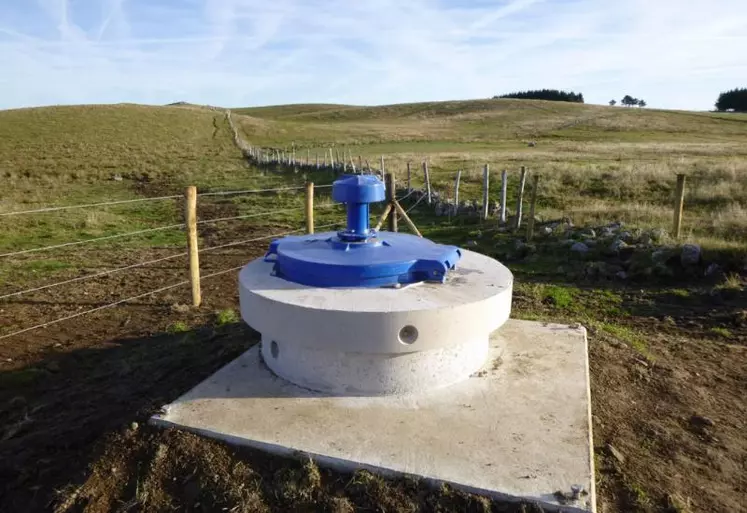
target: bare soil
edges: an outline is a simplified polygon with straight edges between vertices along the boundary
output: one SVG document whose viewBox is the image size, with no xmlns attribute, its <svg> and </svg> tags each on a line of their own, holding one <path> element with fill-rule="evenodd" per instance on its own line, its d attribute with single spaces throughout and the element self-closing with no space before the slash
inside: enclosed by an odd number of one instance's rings
<svg viewBox="0 0 747 513">
<path fill-rule="evenodd" d="M 0 511 L 113 512 L 156 511 L 413 511 L 539 511 L 531 505 L 508 505 L 444 488 L 434 489 L 413 481 L 389 481 L 361 472 L 349 476 L 318 469 L 312 462 L 277 458 L 174 431 L 160 431 L 145 425 L 149 416 L 258 341 L 257 334 L 240 323 L 216 326 L 215 312 L 238 305 L 235 272 L 204 281 L 204 305 L 192 310 L 186 286 L 5 340 L 0 347 Z M 644 335 L 654 359 L 645 359 L 634 348 L 602 331 L 590 332 L 593 422 L 600 512 L 654 511 L 747 511 L 747 409 L 745 405 L 747 352 L 746 297 L 744 290 L 727 298 L 671 298 L 665 305 L 649 290 L 627 290 L 632 315 L 624 322 Z M 55 318 L 185 279 L 184 262 L 170 261 L 158 266 L 6 301 L 0 309 L 0 323 L 22 320 L 29 324 Z M 204 273 L 241 265 L 265 252 L 267 240 L 203 255 Z M 172 253 L 173 249 L 143 249 L 135 255 L 102 250 L 85 255 L 93 261 L 137 261 Z M 727 341 L 704 336 L 713 320 L 731 319 L 733 337 Z M 514 308 L 518 316 L 550 309 L 517 295 Z M 212 242 L 252 238 L 251 229 L 237 228 Z M 192 329 L 182 333 L 168 332 L 176 320 Z M 209 231 L 201 235 L 211 244 Z"/>
</svg>

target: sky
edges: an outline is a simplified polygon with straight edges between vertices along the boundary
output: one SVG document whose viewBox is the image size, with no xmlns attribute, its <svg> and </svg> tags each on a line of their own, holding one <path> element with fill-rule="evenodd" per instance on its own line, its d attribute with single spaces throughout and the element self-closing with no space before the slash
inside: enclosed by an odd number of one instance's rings
<svg viewBox="0 0 747 513">
<path fill-rule="evenodd" d="M 409 102 L 485 98 L 517 90 L 555 88 L 582 92 L 587 103 L 605 103 L 628 94 L 645 100 L 651 108 L 710 110 L 721 91 L 747 86 L 747 0 L 0 0 L 0 109 L 56 104 L 131 103 L 162 104 L 180 101 L 229 107 L 299 103 L 338 103 L 372 105 Z"/>
</svg>

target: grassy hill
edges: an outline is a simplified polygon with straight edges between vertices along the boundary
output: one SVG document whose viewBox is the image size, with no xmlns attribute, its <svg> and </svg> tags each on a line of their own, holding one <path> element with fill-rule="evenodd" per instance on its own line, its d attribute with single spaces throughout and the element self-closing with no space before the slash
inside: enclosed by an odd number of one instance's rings
<svg viewBox="0 0 747 513">
<path fill-rule="evenodd" d="M 691 238 L 709 245 L 744 245 L 747 241 L 747 115 L 612 107 L 559 102 L 503 99 L 423 103 L 369 107 L 338 105 L 291 105 L 233 110 L 247 140 L 258 145 L 295 149 L 303 159 L 307 152 L 312 160 L 332 147 L 352 153 L 353 157 L 376 164 L 382 154 L 401 179 L 408 160 L 416 165 L 416 184 L 421 184 L 420 162 L 428 159 L 435 186 L 449 196 L 457 169 L 463 169 L 461 199 L 479 198 L 482 164 L 491 164 L 494 174 L 490 196 L 497 197 L 499 169 L 509 169 L 512 190 L 519 165 L 541 175 L 540 212 L 546 216 L 570 215 L 577 223 L 599 223 L 620 219 L 637 226 L 670 228 L 675 174 L 684 173 L 690 178 L 686 199 L 686 231 Z"/>
<path fill-rule="evenodd" d="M 543 216 L 571 215 L 577 223 L 593 223 L 619 219 L 641 226 L 670 226 L 675 174 L 689 175 L 685 224 L 689 237 L 713 245 L 738 245 L 747 242 L 747 115 L 612 107 L 542 101 L 503 99 L 406 104 L 371 107 L 307 104 L 234 109 L 234 118 L 247 140 L 256 145 L 297 150 L 297 157 L 314 159 L 332 147 L 346 151 L 362 161 L 376 162 L 384 154 L 389 169 L 396 170 L 401 181 L 407 161 L 415 164 L 415 185 L 421 184 L 420 162 L 428 159 L 435 187 L 450 196 L 456 169 L 463 169 L 461 199 L 479 198 L 482 164 L 490 164 L 495 176 L 491 184 L 491 196 L 498 195 L 500 169 L 509 169 L 512 191 L 519 165 L 541 175 L 540 212 Z M 218 109 L 192 105 L 157 107 L 133 105 L 105 105 L 97 106 L 54 107 L 0 111 L 0 170 L 7 192 L 0 210 L 12 210 L 28 205 L 128 198 L 138 195 L 171 192 L 191 183 L 206 187 L 278 183 L 285 179 L 250 172 L 233 144 L 224 114 Z M 124 176 L 124 182 L 111 181 L 114 176 Z"/>
</svg>

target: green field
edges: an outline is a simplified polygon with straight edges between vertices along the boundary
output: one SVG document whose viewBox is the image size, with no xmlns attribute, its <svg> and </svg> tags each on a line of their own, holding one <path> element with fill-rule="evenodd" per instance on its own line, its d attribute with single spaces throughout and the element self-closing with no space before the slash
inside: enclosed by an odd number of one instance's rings
<svg viewBox="0 0 747 513">
<path fill-rule="evenodd" d="M 377 167 L 381 155 L 402 188 L 410 161 L 416 189 L 423 185 L 420 162 L 428 160 L 435 190 L 451 198 L 456 170 L 462 170 L 461 201 L 481 198 L 482 166 L 491 165 L 490 198 L 498 199 L 500 170 L 509 169 L 509 216 L 513 211 L 520 165 L 539 178 L 537 220 L 573 219 L 575 240 L 554 232 L 531 240 L 474 216 L 438 217 L 422 201 L 410 214 L 426 237 L 471 248 L 502 260 L 515 275 L 513 317 L 581 324 L 588 327 L 597 490 L 605 512 L 737 511 L 743 502 L 744 424 L 744 374 L 747 334 L 747 115 L 621 108 L 526 100 L 478 100 L 367 107 L 336 105 L 295 105 L 232 109 L 233 121 L 249 144 L 269 150 L 295 150 L 298 159 L 313 161 L 331 148 Z M 228 274 L 203 282 L 203 306 L 190 309 L 187 286 L 3 340 L 0 347 L 0 471 L 8 480 L 0 489 L 0 510 L 44 510 L 54 503 L 57 511 L 178 510 L 194 506 L 180 494 L 199 482 L 203 500 L 230 510 L 285 511 L 515 511 L 501 504 L 443 488 L 436 490 L 409 481 L 393 482 L 362 474 L 342 476 L 307 465 L 265 459 L 195 437 L 141 428 L 146 417 L 258 341 L 238 318 L 235 274 Z M 0 112 L 0 254 L 182 223 L 182 198 L 9 216 L 3 214 L 40 208 L 179 195 L 191 184 L 203 192 L 304 186 L 306 180 L 329 186 L 335 173 L 302 168 L 299 172 L 251 165 L 236 146 L 224 110 L 193 105 L 159 106 L 120 105 L 29 108 Z M 198 197 L 198 220 L 256 214 L 248 220 L 199 225 L 200 248 L 261 236 L 254 244 L 201 255 L 202 272 L 228 270 L 264 254 L 270 235 L 303 227 L 303 191 Z M 184 231 L 175 229 L 60 249 L 0 258 L 0 295 L 185 251 Z M 0 301 L 0 335 L 152 290 L 187 278 L 186 258 Z M 585 235 L 580 231 L 621 220 L 637 240 L 629 249 L 625 278 L 615 278 L 622 256 L 605 253 L 609 240 L 597 235 L 597 251 L 574 256 L 567 246 Z M 671 230 L 676 174 L 688 176 L 682 239 L 661 234 L 655 244 L 639 242 L 645 228 Z M 326 208 L 330 188 L 319 188 L 316 201 L 316 226 L 342 222 L 342 207 Z M 681 265 L 680 252 L 684 242 L 699 242 L 705 257 L 695 266 Z"/>
</svg>

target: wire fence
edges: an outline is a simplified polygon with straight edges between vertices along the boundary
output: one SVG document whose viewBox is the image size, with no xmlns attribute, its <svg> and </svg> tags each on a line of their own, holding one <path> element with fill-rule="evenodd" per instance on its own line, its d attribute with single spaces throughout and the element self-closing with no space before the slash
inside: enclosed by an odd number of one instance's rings
<svg viewBox="0 0 747 513">
<path fill-rule="evenodd" d="M 134 236 L 166 230 L 180 229 L 186 227 L 186 223 L 175 224 L 133 231 L 77 241 L 22 250 L 0 254 L 0 258 L 16 256 L 43 251 L 51 250 L 114 239 Z M 287 213 L 297 212 L 299 208 L 289 208 L 244 215 L 227 217 L 205 220 L 198 220 L 196 225 L 203 225 L 236 220 L 241 220 Z M 330 204 L 322 205 L 316 208 L 328 208 L 334 206 L 331 202 Z"/>
<path fill-rule="evenodd" d="M 173 284 L 113 302 L 87 310 L 35 325 L 0 336 L 0 340 L 12 337 L 38 329 L 43 328 L 109 308 L 149 296 L 190 284 L 192 280 L 184 280 Z M 272 239 L 303 232 L 303 228 L 291 231 L 264 236 L 220 245 L 204 249 L 201 253 L 229 247 L 242 245 L 258 241 Z M 179 257 L 185 257 L 187 252 L 167 257 L 137 264 L 84 278 L 91 278 L 138 267 Z M 50 285 L 3 296 L 0 296 L 1 299 L 21 294 L 74 282 L 79 280 L 75 279 Z M 241 269 L 242 265 L 201 276 L 200 280 L 208 279 Z M 333 223 L 321 226 L 318 228 L 327 228 L 337 225 Z"/>
<path fill-rule="evenodd" d="M 79 283 L 150 266 L 158 263 L 180 259 L 189 261 L 190 279 L 181 281 L 86 310 L 0 335 L 0 341 L 77 318 L 139 299 L 191 284 L 194 306 L 199 305 L 201 300 L 199 285 L 201 281 L 239 270 L 242 266 L 233 267 L 200 276 L 198 256 L 218 250 L 305 232 L 310 233 L 314 232 L 313 211 L 333 207 L 336 203 L 327 203 L 315 206 L 313 201 L 314 189 L 329 189 L 333 184 L 314 185 L 308 184 L 302 186 L 198 192 L 194 187 L 189 187 L 184 194 L 59 206 L 54 206 L 0 213 L 0 217 L 6 217 L 66 211 L 77 209 L 88 209 L 183 199 L 185 203 L 185 222 L 143 229 L 44 246 L 0 253 L 0 258 L 11 258 L 26 255 L 171 230 L 185 230 L 188 250 L 157 258 L 43 285 L 7 293 L 0 295 L 0 301 L 55 288 Z M 197 248 L 196 227 L 218 223 L 269 217 L 297 212 L 299 208 L 284 208 L 233 216 L 205 219 L 196 219 L 196 202 L 198 198 L 234 196 L 238 195 L 291 192 L 296 193 L 306 188 L 306 227 L 288 231 L 220 244 L 204 248 Z M 250 153 L 257 164 L 272 162 L 268 156 L 240 140 L 236 131 L 237 143 L 247 158 Z M 410 188 L 408 179 L 408 188 L 404 194 L 393 199 L 397 202 L 406 200 L 415 194 L 418 199 L 406 212 L 412 210 L 427 197 L 421 191 Z M 336 164 L 330 150 L 330 170 L 346 172 L 349 168 L 342 157 Z M 283 162 L 292 165 L 297 165 L 294 155 Z M 321 229 L 333 227 L 341 223 L 334 223 L 315 227 Z M 307 162 L 307 167 L 317 170 L 321 168 L 317 159 L 316 167 Z M 356 168 L 351 155 L 349 167 L 356 173 Z M 341 159 L 343 168 L 337 169 Z M 382 157 L 382 175 L 384 170 Z"/>
<path fill-rule="evenodd" d="M 308 229 L 301 228 L 282 232 L 239 240 L 202 248 L 188 244 L 186 251 L 78 277 L 7 293 L 0 295 L 0 300 L 6 300 L 24 295 L 96 279 L 141 268 L 146 268 L 158 263 L 180 259 L 189 259 L 193 250 L 200 255 L 222 249 L 236 247 L 256 242 L 302 233 Z M 185 209 L 185 222 L 81 240 L 3 253 L 0 257 L 10 259 L 18 256 L 129 237 L 169 230 L 186 229 L 188 238 L 190 225 L 189 217 Z M 148 296 L 186 285 L 194 282 L 195 277 L 192 273 L 189 279 L 83 311 L 0 335 L 0 340 L 16 336 L 53 325 Z M 87 208 L 99 208 L 114 205 L 132 204 L 153 201 L 185 199 L 185 207 L 189 206 L 188 194 L 163 196 L 158 197 L 41 208 L 3 213 L 0 216 L 11 216 L 37 214 Z M 332 184 L 322 184 L 308 189 L 307 185 L 271 188 L 217 191 L 194 194 L 198 197 L 211 197 L 261 193 L 297 192 L 306 188 L 307 194 L 306 203 L 313 205 L 314 189 L 328 189 Z M 295 207 L 262 211 L 241 215 L 208 219 L 193 220 L 194 226 L 260 218 L 268 218 L 283 214 L 298 213 L 302 207 Z M 197 280 L 200 281 L 235 271 L 242 267 L 234 267 L 228 269 L 200 276 L 198 268 Z M 329 209 L 337 204 L 330 202 L 314 206 L 314 210 Z M 322 229 L 338 225 L 334 223 L 316 227 Z"/>
</svg>

